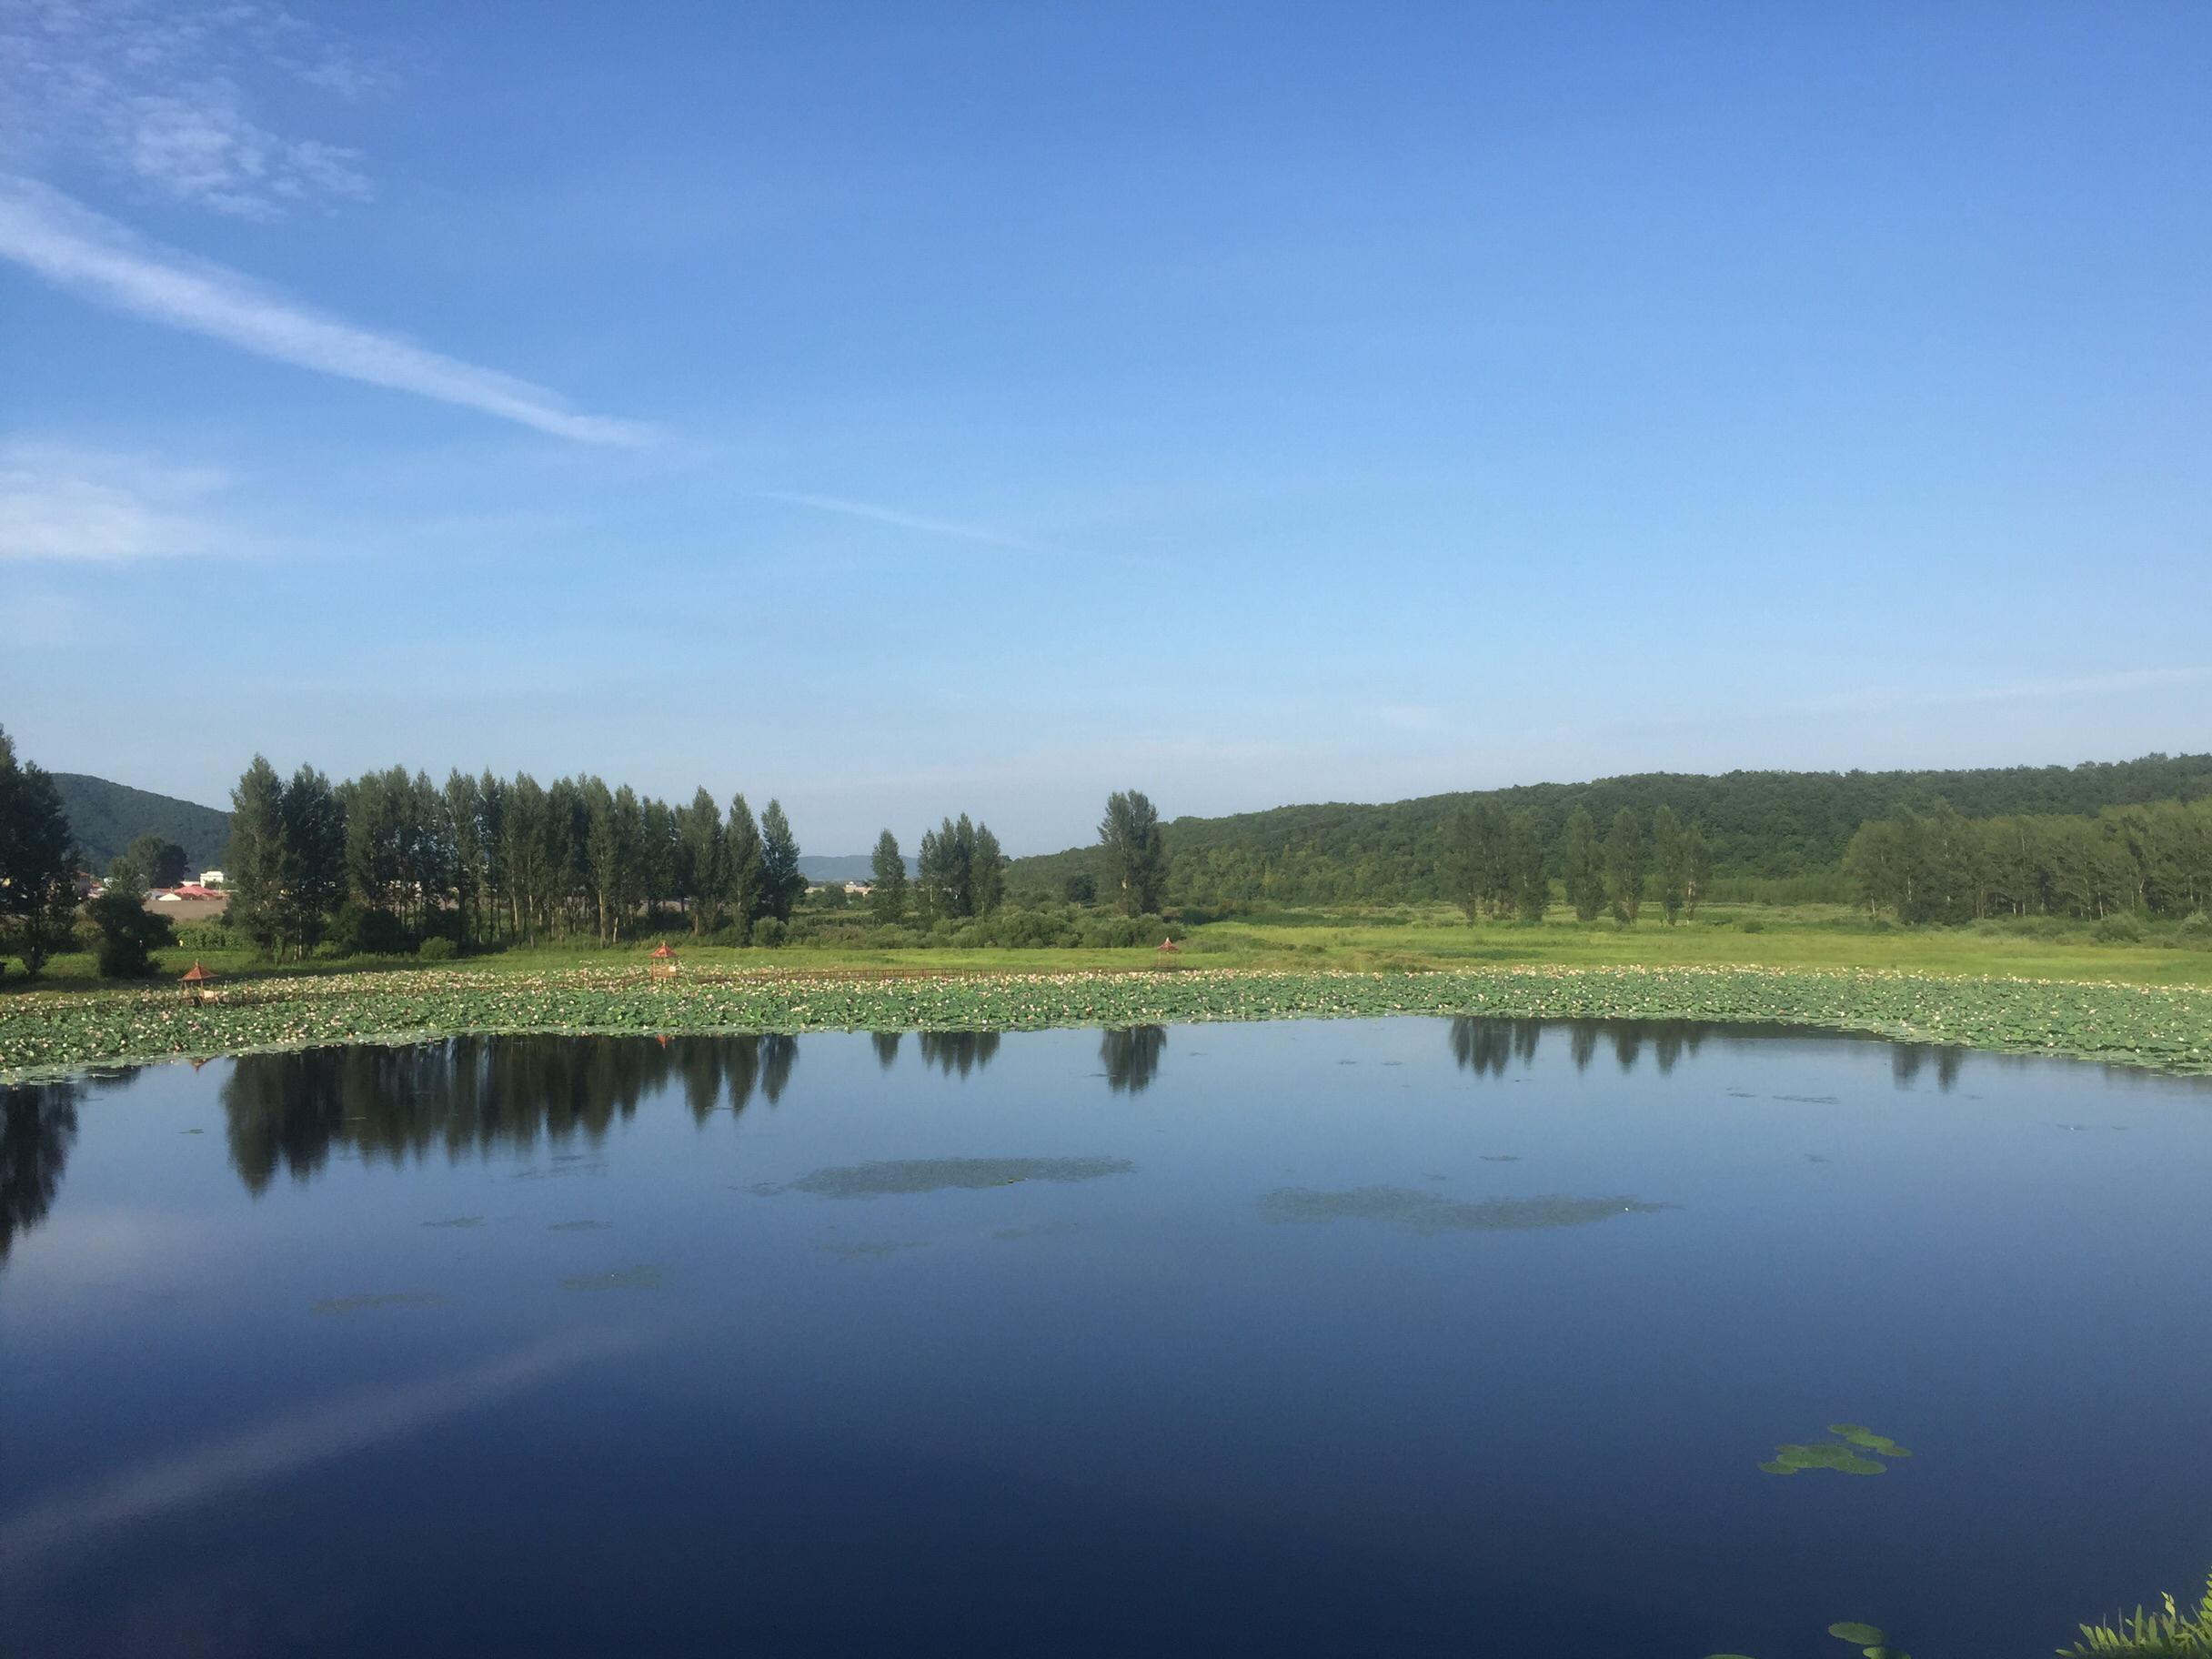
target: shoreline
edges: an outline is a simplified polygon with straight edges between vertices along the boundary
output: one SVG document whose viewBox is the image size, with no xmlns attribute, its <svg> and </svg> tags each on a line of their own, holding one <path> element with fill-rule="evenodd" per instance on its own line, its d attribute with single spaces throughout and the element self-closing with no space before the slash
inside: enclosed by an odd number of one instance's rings
<svg viewBox="0 0 2212 1659">
<path fill-rule="evenodd" d="M 1503 965 L 1463 970 L 1091 969 L 1057 972 L 903 974 L 742 970 L 660 979 L 641 967 L 574 969 L 528 974 L 455 968 L 244 980 L 196 1002 L 172 989 L 20 994 L 0 1006 L 0 1085 L 40 1082 L 101 1068 L 352 1043 L 407 1044 L 461 1035 L 768 1035 L 833 1031 L 1014 1031 L 1400 1015 L 1562 1020 L 1678 1020 L 1845 1032 L 1997 1053 L 2086 1060 L 2174 1075 L 2212 1075 L 2212 990 L 2103 981 L 1956 977 L 1896 970 L 1717 967 Z"/>
</svg>

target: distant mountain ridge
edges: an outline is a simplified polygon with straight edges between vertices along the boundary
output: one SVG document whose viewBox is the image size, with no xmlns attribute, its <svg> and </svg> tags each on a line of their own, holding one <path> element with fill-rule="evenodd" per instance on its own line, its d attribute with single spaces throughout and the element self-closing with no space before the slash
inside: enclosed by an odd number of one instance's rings
<svg viewBox="0 0 2212 1659">
<path fill-rule="evenodd" d="M 797 860 L 799 872 L 814 883 L 842 882 L 868 882 L 872 880 L 872 855 L 802 855 Z M 917 860 L 910 856 L 903 859 L 910 879 L 919 873 Z"/>
<path fill-rule="evenodd" d="M 101 873 L 140 834 L 151 831 L 184 848 L 191 872 L 220 866 L 229 837 L 229 813 L 85 774 L 52 773 L 66 816 L 91 872 Z"/>
</svg>

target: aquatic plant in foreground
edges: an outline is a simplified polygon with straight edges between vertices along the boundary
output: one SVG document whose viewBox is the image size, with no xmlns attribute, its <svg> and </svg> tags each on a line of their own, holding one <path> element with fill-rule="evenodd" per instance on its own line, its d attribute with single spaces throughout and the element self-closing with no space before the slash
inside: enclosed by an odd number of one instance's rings
<svg viewBox="0 0 2212 1659">
<path fill-rule="evenodd" d="M 2212 1072 L 2212 990 L 2099 982 L 1955 978 L 1891 971 L 1517 964 L 1475 970 L 1282 972 L 1247 970 L 916 975 L 745 970 L 703 970 L 675 980 L 630 965 L 520 973 L 478 967 L 262 978 L 225 986 L 191 1001 L 166 989 L 19 993 L 0 1000 L 0 1080 L 19 1081 L 91 1064 L 469 1034 L 799 1033 L 812 1031 L 1008 1031 L 1403 1014 L 1583 1020 L 1667 1020 L 1822 1028 L 2006 1052 L 2074 1056 L 2182 1072 Z"/>
</svg>

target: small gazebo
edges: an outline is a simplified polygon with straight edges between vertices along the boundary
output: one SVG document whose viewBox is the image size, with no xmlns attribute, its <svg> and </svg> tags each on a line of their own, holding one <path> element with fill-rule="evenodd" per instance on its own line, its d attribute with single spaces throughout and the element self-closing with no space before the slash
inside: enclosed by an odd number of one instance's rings
<svg viewBox="0 0 2212 1659">
<path fill-rule="evenodd" d="M 1163 939 L 1157 948 L 1158 951 L 1163 954 L 1176 954 L 1180 952 L 1180 948 L 1171 936 Z"/>
<path fill-rule="evenodd" d="M 196 959 L 191 966 L 180 978 L 187 997 L 202 1000 L 208 1000 L 210 994 L 207 989 L 214 978 Z"/>
<path fill-rule="evenodd" d="M 649 955 L 655 973 L 674 976 L 678 971 L 679 966 L 675 953 L 664 939 Z"/>
</svg>

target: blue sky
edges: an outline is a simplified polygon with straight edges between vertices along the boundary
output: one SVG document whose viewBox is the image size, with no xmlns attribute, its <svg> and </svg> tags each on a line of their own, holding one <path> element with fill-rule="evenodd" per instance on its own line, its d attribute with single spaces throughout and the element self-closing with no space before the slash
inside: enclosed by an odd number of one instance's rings
<svg viewBox="0 0 2212 1659">
<path fill-rule="evenodd" d="M 246 761 L 599 772 L 658 793 L 779 795 L 809 850 L 845 852 L 965 809 L 1025 851 L 1087 839 L 1109 789 L 1145 787 L 1171 815 L 1654 769 L 2062 762 L 2205 747 L 2212 734 L 2212 10 L 2201 5 L 961 6 L 219 5 L 0 1 L 0 718 L 30 759 L 220 804 Z"/>
</svg>

